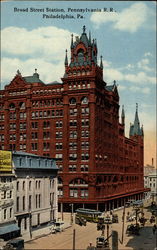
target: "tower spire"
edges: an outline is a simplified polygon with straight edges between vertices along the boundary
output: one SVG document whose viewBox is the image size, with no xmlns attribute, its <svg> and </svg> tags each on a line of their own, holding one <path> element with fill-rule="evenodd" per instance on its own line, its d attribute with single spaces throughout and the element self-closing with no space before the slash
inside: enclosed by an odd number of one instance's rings
<svg viewBox="0 0 157 250">
<path fill-rule="evenodd" d="M 122 105 L 122 109 L 121 118 L 121 122 L 123 126 L 125 123 L 125 116 L 124 105 Z"/>
<path fill-rule="evenodd" d="M 68 61 L 67 52 L 67 48 L 66 50 L 65 53 L 66 51 L 65 60 L 65 66 L 68 66 Z"/>
<path fill-rule="evenodd" d="M 86 30 L 86 26 L 84 24 L 83 28 L 83 32 L 84 34 Z"/>
<path fill-rule="evenodd" d="M 73 34 L 71 34 L 71 50 L 73 47 Z"/>
<path fill-rule="evenodd" d="M 100 68 L 103 69 L 103 65 L 102 58 L 102 54 L 100 58 L 101 59 L 100 64 Z"/>
<path fill-rule="evenodd" d="M 91 45 L 91 32 L 89 30 L 89 45 Z"/>
</svg>

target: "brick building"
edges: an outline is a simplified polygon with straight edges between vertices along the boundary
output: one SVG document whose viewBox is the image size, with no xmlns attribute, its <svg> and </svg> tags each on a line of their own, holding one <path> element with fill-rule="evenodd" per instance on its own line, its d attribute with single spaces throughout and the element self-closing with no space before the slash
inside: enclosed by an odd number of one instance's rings
<svg viewBox="0 0 157 250">
<path fill-rule="evenodd" d="M 109 86 L 103 79 L 103 67 L 102 56 L 100 59 L 100 65 L 98 65 L 97 58 L 98 51 L 96 41 L 91 39 L 91 33 L 88 37 L 84 26 L 83 31 L 80 37 L 76 37 L 76 41 L 71 37 L 71 58 L 69 63 L 68 61 L 67 50 L 65 57 L 65 72 L 61 82 L 53 82 L 49 84 L 44 84 L 40 79 L 36 69 L 32 76 L 22 76 L 19 70 L 9 85 L 5 86 L 5 89 L 0 91 L 1 98 L 0 103 L 0 146 L 2 150 L 20 150 L 44 156 L 56 157 L 59 170 L 59 182 L 58 186 L 59 196 L 59 204 L 61 204 L 61 209 L 69 209 L 71 204 L 75 204 L 74 208 L 81 205 L 87 207 L 93 207 L 101 209 L 108 209 L 123 205 L 125 200 L 132 198 L 138 199 L 142 197 L 144 191 L 143 176 L 143 130 L 140 126 L 138 115 L 138 107 L 136 107 L 135 119 L 134 124 L 130 126 L 130 134 L 129 138 L 125 137 L 125 117 L 124 108 L 122 108 L 121 121 L 119 121 L 119 97 L 116 82 Z"/>
</svg>

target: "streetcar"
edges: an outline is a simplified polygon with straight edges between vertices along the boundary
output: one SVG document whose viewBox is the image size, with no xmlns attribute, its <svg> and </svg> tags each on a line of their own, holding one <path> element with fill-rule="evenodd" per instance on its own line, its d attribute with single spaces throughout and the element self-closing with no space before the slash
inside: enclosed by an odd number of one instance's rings
<svg viewBox="0 0 157 250">
<path fill-rule="evenodd" d="M 98 221 L 99 216 L 102 216 L 102 212 L 95 210 L 91 209 L 79 208 L 77 209 L 76 210 L 76 218 L 82 218 L 87 219 L 85 220 L 89 222 L 93 222 L 97 223 Z"/>
</svg>

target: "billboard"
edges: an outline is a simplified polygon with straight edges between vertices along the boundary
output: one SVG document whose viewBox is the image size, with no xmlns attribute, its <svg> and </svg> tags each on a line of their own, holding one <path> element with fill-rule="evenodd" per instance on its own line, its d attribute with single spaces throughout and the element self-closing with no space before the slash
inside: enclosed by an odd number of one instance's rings
<svg viewBox="0 0 157 250">
<path fill-rule="evenodd" d="M 0 172 L 8 172 L 12 171 L 12 155 L 10 151 L 6 151 L 0 150 Z"/>
</svg>

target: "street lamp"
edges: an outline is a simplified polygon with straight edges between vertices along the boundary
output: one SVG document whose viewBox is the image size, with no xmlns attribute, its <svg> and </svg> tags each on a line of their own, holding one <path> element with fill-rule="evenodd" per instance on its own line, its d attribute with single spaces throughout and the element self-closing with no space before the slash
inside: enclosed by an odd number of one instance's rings
<svg viewBox="0 0 157 250">
<path fill-rule="evenodd" d="M 74 208 L 74 204 L 69 204 L 71 207 L 71 226 L 73 223 L 73 218 Z"/>
</svg>

